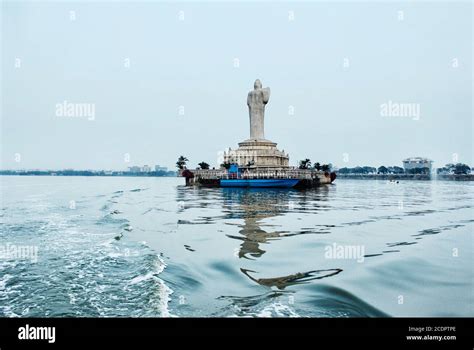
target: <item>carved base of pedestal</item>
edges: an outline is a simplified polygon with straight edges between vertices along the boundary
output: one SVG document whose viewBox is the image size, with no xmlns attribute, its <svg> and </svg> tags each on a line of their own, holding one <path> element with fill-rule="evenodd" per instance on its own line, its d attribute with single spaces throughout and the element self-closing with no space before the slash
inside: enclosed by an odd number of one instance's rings
<svg viewBox="0 0 474 350">
<path fill-rule="evenodd" d="M 277 149 L 277 143 L 267 140 L 256 140 L 250 139 L 239 143 L 239 148 L 235 150 L 230 150 L 224 154 L 224 162 L 232 163 L 236 163 L 240 166 L 247 166 L 251 163 L 251 167 L 264 168 L 287 168 L 289 165 L 289 155 Z"/>
<path fill-rule="evenodd" d="M 266 146 L 274 148 L 276 148 L 277 143 L 273 142 L 269 140 L 261 139 L 249 139 L 239 143 L 239 148 L 246 147 L 261 147 Z"/>
</svg>

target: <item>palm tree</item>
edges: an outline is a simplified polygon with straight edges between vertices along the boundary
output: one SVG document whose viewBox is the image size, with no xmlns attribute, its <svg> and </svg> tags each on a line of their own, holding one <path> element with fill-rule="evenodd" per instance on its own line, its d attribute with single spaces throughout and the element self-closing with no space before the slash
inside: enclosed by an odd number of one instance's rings
<svg viewBox="0 0 474 350">
<path fill-rule="evenodd" d="M 321 170 L 325 172 L 329 171 L 330 167 L 328 164 L 324 164 L 321 166 Z"/>
<path fill-rule="evenodd" d="M 321 166 L 319 162 L 317 162 L 314 164 L 314 168 L 318 171 L 321 170 Z"/>
<path fill-rule="evenodd" d="M 209 164 L 205 162 L 202 162 L 197 165 L 202 169 L 205 170 L 209 169 L 210 165 Z"/>
<path fill-rule="evenodd" d="M 310 159 L 306 158 L 305 160 L 301 160 L 299 164 L 299 169 L 307 169 L 311 166 L 311 162 Z"/>
<path fill-rule="evenodd" d="M 186 162 L 188 162 L 188 159 L 185 157 L 181 155 L 178 159 L 178 161 L 176 163 L 177 168 L 180 170 L 184 169 L 186 165 Z"/>
<path fill-rule="evenodd" d="M 230 169 L 231 163 L 227 162 L 225 162 L 221 164 L 220 167 L 223 168 L 227 169 L 228 171 L 229 167 Z"/>
</svg>

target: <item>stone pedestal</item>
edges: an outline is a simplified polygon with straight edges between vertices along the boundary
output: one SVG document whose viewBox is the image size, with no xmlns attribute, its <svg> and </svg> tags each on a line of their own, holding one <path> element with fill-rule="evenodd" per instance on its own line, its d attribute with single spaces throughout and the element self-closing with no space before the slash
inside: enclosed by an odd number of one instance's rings
<svg viewBox="0 0 474 350">
<path fill-rule="evenodd" d="M 276 143 L 268 140 L 249 139 L 239 143 L 239 148 L 235 150 L 230 150 L 224 154 L 224 162 L 231 163 L 236 163 L 240 166 L 247 166 L 251 164 L 250 168 L 268 168 L 275 169 L 288 168 L 289 164 L 289 155 L 277 149 Z"/>
</svg>

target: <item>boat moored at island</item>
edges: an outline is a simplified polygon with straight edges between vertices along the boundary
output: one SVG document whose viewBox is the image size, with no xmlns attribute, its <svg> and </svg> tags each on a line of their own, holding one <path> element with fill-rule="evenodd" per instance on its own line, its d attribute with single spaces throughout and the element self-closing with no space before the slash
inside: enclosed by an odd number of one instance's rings
<svg viewBox="0 0 474 350">
<path fill-rule="evenodd" d="M 247 187 L 268 188 L 291 188 L 297 185 L 299 181 L 298 179 L 220 179 L 220 187 Z"/>
<path fill-rule="evenodd" d="M 233 164 L 227 169 L 196 169 L 191 171 L 187 169 L 181 172 L 181 176 L 185 177 L 187 186 L 222 187 L 238 187 L 275 188 L 309 188 L 333 183 L 337 175 L 333 172 L 318 171 L 314 169 L 300 169 L 289 167 L 285 169 L 274 170 L 253 168 L 240 168 L 237 164 Z"/>
<path fill-rule="evenodd" d="M 296 178 L 287 178 L 282 174 L 281 176 L 276 172 L 266 174 L 262 172 L 260 173 L 252 173 L 247 169 L 242 170 L 237 164 L 232 164 L 227 171 L 227 176 L 224 176 L 219 179 L 219 185 L 222 187 L 250 187 L 267 188 L 271 187 L 276 188 L 291 188 L 297 185 L 300 180 Z"/>
</svg>

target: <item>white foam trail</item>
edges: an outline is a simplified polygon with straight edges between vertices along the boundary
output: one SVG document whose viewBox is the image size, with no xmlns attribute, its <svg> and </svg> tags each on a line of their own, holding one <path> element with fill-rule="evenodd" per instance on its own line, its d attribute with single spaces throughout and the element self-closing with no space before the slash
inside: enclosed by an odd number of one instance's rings
<svg viewBox="0 0 474 350">
<path fill-rule="evenodd" d="M 275 317 L 273 316 L 280 317 L 301 317 L 300 315 L 295 312 L 292 308 L 287 305 L 280 303 L 271 303 L 273 304 L 267 306 L 261 311 L 257 314 L 257 317 Z"/>
<path fill-rule="evenodd" d="M 171 300 L 171 294 L 173 294 L 173 290 L 166 285 L 162 279 L 157 276 L 163 272 L 167 265 L 162 258 L 158 255 L 158 261 L 155 269 L 143 275 L 138 276 L 130 280 L 129 285 L 133 285 L 152 279 L 157 282 L 158 286 L 158 296 L 157 294 L 158 303 L 157 307 L 162 317 L 177 317 L 171 313 L 168 306 Z"/>
</svg>

